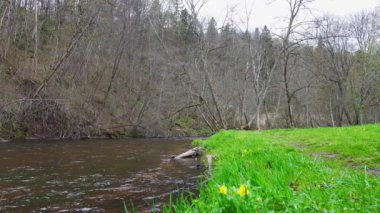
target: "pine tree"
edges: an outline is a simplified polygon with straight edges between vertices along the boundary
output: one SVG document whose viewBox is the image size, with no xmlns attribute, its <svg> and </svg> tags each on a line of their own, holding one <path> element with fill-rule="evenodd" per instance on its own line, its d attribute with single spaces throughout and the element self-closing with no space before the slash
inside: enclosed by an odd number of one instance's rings
<svg viewBox="0 0 380 213">
<path fill-rule="evenodd" d="M 211 18 L 208 24 L 206 35 L 207 41 L 210 43 L 214 44 L 217 40 L 218 36 L 218 32 L 216 28 L 216 22 L 214 18 Z"/>
</svg>

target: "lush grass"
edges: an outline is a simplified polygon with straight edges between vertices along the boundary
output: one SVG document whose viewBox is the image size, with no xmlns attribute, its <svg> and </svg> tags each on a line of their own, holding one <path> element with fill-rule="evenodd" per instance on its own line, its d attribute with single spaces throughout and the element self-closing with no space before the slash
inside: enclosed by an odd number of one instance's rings
<svg viewBox="0 0 380 213">
<path fill-rule="evenodd" d="M 355 126 L 340 128 L 328 128 L 308 129 L 286 130 L 278 130 L 266 131 L 259 133 L 264 140 L 283 146 L 293 146 L 300 149 L 309 154 L 319 155 L 324 156 L 328 153 L 336 155 L 335 160 L 355 166 L 362 166 L 366 165 L 370 168 L 380 168 L 380 125 L 365 125 L 363 126 Z M 253 134 L 252 137 L 256 137 Z"/>
<path fill-rule="evenodd" d="M 206 141 L 196 141 L 196 145 L 202 145 L 212 154 L 216 157 L 213 173 L 197 198 L 191 201 L 180 199 L 175 205 L 171 205 L 166 211 L 187 212 L 290 212 L 379 212 L 380 186 L 379 177 L 368 173 L 365 167 L 379 168 L 380 125 L 367 125 L 354 127 L 309 129 L 279 130 L 261 131 L 263 132 L 223 131 L 213 136 Z M 312 157 L 310 153 L 326 155 L 324 153 L 338 154 L 334 160 L 325 160 L 321 157 Z M 241 186 L 246 186 L 250 192 L 246 195 L 238 192 Z"/>
</svg>

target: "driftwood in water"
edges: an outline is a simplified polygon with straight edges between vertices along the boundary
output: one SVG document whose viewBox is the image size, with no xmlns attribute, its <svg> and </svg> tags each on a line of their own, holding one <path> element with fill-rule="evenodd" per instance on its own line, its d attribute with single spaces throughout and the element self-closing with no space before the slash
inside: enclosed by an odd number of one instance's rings
<svg viewBox="0 0 380 213">
<path fill-rule="evenodd" d="M 195 148 L 191 149 L 185 152 L 174 157 L 171 158 L 175 159 L 178 159 L 191 158 L 200 156 L 202 153 L 202 149 L 200 148 Z"/>
<path fill-rule="evenodd" d="M 5 143 L 10 141 L 2 138 L 0 138 L 0 143 Z"/>
</svg>

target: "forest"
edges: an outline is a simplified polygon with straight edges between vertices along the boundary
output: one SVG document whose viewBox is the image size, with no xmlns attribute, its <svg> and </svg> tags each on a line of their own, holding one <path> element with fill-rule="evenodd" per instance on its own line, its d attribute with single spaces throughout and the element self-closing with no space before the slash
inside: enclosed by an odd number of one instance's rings
<svg viewBox="0 0 380 213">
<path fill-rule="evenodd" d="M 255 21 L 248 18 L 249 14 L 239 14 L 247 19 L 243 26 L 227 14 L 224 20 L 203 18 L 200 13 L 207 0 L 1 0 L 0 5 L 0 134 L 1 140 L 28 138 L 55 138 L 76 139 L 94 137 L 152 137 L 209 135 L 223 129 L 258 129 L 340 126 L 375 123 L 380 121 L 380 8 L 363 11 L 344 17 L 325 15 L 303 21 L 301 14 L 307 12 L 311 0 L 286 0 L 288 15 L 282 30 L 273 30 L 266 27 L 249 30 Z"/>
</svg>

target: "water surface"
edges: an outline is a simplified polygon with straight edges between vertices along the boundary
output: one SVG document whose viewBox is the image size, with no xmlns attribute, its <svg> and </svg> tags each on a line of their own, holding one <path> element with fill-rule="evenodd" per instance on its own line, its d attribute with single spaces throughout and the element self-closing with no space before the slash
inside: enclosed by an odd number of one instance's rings
<svg viewBox="0 0 380 213">
<path fill-rule="evenodd" d="M 19 212 L 81 212 L 85 211 L 96 212 L 123 212 L 123 198 L 128 204 L 132 203 L 138 211 L 149 211 L 154 204 L 160 208 L 168 198 L 168 193 L 179 188 L 193 188 L 202 172 L 198 167 L 199 161 L 194 159 L 174 161 L 169 157 L 184 152 L 192 146 L 190 140 L 159 139 L 129 139 L 127 140 L 93 140 L 69 142 L 46 141 L 42 142 L 19 142 L 0 144 L 0 211 Z"/>
</svg>

